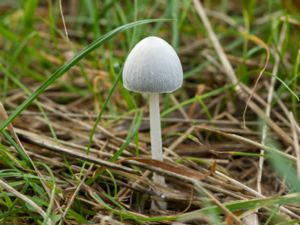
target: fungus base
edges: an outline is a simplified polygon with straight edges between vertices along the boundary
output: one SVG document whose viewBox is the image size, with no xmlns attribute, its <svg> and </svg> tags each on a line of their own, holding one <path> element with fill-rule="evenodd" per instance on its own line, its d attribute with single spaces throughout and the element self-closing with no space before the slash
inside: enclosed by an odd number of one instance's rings
<svg viewBox="0 0 300 225">
<path fill-rule="evenodd" d="M 157 93 L 152 93 L 149 96 L 149 98 L 150 124 L 151 148 L 152 158 L 161 161 L 163 161 L 162 143 L 161 132 L 160 114 L 159 99 L 159 94 Z M 154 173 L 153 178 L 154 183 L 155 183 L 162 186 L 166 186 L 164 177 Z M 166 209 L 166 202 L 160 201 L 159 201 L 157 205 L 158 205 L 160 209 Z M 152 202 L 151 208 L 154 210 L 158 209 L 155 203 L 155 202 Z"/>
</svg>

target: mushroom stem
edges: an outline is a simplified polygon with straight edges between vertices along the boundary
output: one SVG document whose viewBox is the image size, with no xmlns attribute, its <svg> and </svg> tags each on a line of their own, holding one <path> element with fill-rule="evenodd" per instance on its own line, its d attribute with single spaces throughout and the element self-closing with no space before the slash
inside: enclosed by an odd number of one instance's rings
<svg viewBox="0 0 300 225">
<path fill-rule="evenodd" d="M 162 143 L 161 132 L 160 114 L 159 99 L 159 93 L 150 93 L 149 96 L 149 100 L 150 122 L 150 129 L 151 143 L 151 147 L 152 159 L 157 159 L 155 160 L 163 161 Z M 162 186 L 166 186 L 164 177 L 154 173 L 153 175 L 153 179 L 154 183 L 156 183 Z M 166 208 L 166 203 L 162 201 L 158 201 L 158 205 L 160 209 L 165 210 Z M 151 209 L 156 210 L 157 208 L 154 202 L 152 202 Z"/>
<path fill-rule="evenodd" d="M 151 146 L 152 158 L 163 162 L 162 142 L 161 135 L 160 113 L 159 102 L 159 94 L 157 93 L 150 93 L 149 103 L 150 117 L 150 128 L 151 142 Z"/>
</svg>

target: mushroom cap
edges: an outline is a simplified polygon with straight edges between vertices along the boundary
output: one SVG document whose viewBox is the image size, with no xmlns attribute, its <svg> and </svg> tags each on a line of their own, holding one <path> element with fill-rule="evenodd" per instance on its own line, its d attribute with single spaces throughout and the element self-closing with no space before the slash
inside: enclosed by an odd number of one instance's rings
<svg viewBox="0 0 300 225">
<path fill-rule="evenodd" d="M 181 87 L 183 80 L 183 70 L 178 56 L 172 46 L 162 39 L 154 36 L 145 38 L 135 45 L 135 46 L 131 51 L 126 59 L 122 74 L 124 87 L 130 91 L 142 93 L 167 93 L 172 92 Z"/>
</svg>

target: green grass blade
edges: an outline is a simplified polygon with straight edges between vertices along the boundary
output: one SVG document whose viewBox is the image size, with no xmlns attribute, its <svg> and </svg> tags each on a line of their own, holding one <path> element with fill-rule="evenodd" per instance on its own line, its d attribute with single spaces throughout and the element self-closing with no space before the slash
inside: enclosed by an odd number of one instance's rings
<svg viewBox="0 0 300 225">
<path fill-rule="evenodd" d="M 168 3 L 171 4 L 172 11 L 171 14 L 173 19 L 172 24 L 172 46 L 176 49 L 178 48 L 179 38 L 179 29 L 178 25 L 179 11 L 180 6 L 179 5 L 179 1 L 177 0 L 172 0 Z"/>
<path fill-rule="evenodd" d="M 101 119 L 105 109 L 114 91 L 117 86 L 119 81 L 121 80 L 122 74 L 123 73 L 119 73 L 119 74 L 112 87 L 109 92 L 107 97 L 104 102 L 97 116 L 96 120 L 90 133 L 89 138 L 87 149 L 87 154 L 89 153 L 91 145 L 92 145 L 93 138 L 96 131 L 96 129 Z"/>
<path fill-rule="evenodd" d="M 86 47 L 77 54 L 69 61 L 62 66 L 47 79 L 38 89 L 33 92 L 31 96 L 26 99 L 22 104 L 18 106 L 16 110 L 10 115 L 8 119 L 3 122 L 0 127 L 0 132 L 6 127 L 20 114 L 42 93 L 53 83 L 73 66 L 90 53 L 94 50 L 100 46 L 112 37 L 121 32 L 128 29 L 132 28 L 136 26 L 143 25 L 149 23 L 158 22 L 169 21 L 169 19 L 148 19 L 146 20 L 141 20 L 126 24 L 115 29 L 111 31 L 100 37 Z"/>
<path fill-rule="evenodd" d="M 27 29 L 32 26 L 37 6 L 38 6 L 39 0 L 26 0 L 24 6 L 24 19 L 23 17 L 24 24 L 24 28 Z"/>
<path fill-rule="evenodd" d="M 3 37 L 8 40 L 12 42 L 17 42 L 18 40 L 18 36 L 17 36 L 7 28 L 3 25 L 5 24 L 0 23 L 0 36 Z"/>
<path fill-rule="evenodd" d="M 278 77 L 275 78 L 291 93 L 294 98 L 295 96 L 295 100 L 296 98 L 298 102 L 300 100 L 296 93 L 281 79 Z"/>
<path fill-rule="evenodd" d="M 14 147 L 21 156 L 26 162 L 29 166 L 30 162 L 30 161 L 28 157 L 21 147 L 16 143 L 9 133 L 5 130 L 1 131 L 1 132 L 6 139 L 10 142 L 13 147 L 14 145 Z"/>
<path fill-rule="evenodd" d="M 300 49 L 299 49 L 297 54 L 296 61 L 294 65 L 293 74 L 293 79 L 294 81 L 292 85 L 293 91 L 295 94 L 297 91 L 297 87 L 299 86 L 298 83 L 299 70 L 300 60 Z M 296 101 L 296 97 L 299 102 L 299 99 L 297 97 L 293 96 L 292 97 L 292 105 L 293 113 L 294 113 L 296 118 L 298 118 L 297 105 L 298 103 Z"/>
<path fill-rule="evenodd" d="M 142 121 L 142 111 L 139 110 L 136 114 L 132 123 L 132 127 L 128 133 L 128 136 L 127 136 L 125 141 L 117 152 L 111 157 L 110 161 L 116 161 L 122 154 L 125 149 L 130 143 L 134 136 L 137 134 Z"/>
</svg>

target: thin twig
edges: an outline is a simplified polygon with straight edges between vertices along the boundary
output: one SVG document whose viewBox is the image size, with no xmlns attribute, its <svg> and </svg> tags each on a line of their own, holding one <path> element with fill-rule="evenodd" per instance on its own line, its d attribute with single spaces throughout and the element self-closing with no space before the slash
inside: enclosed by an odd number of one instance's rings
<svg viewBox="0 0 300 225">
<path fill-rule="evenodd" d="M 62 4 L 62 0 L 59 0 L 59 7 L 61 16 L 64 29 L 65 34 L 68 41 L 70 41 L 69 38 L 68 32 L 65 21 L 64 16 Z"/>
<path fill-rule="evenodd" d="M 238 80 L 236 76 L 232 66 L 227 58 L 227 57 L 220 43 L 217 38 L 216 34 L 215 34 L 207 17 L 203 7 L 200 1 L 198 0 L 193 0 L 195 7 L 207 31 L 213 45 L 215 49 L 224 68 L 225 72 L 228 76 L 229 80 L 230 78 L 231 83 L 236 84 L 238 83 Z"/>
</svg>

